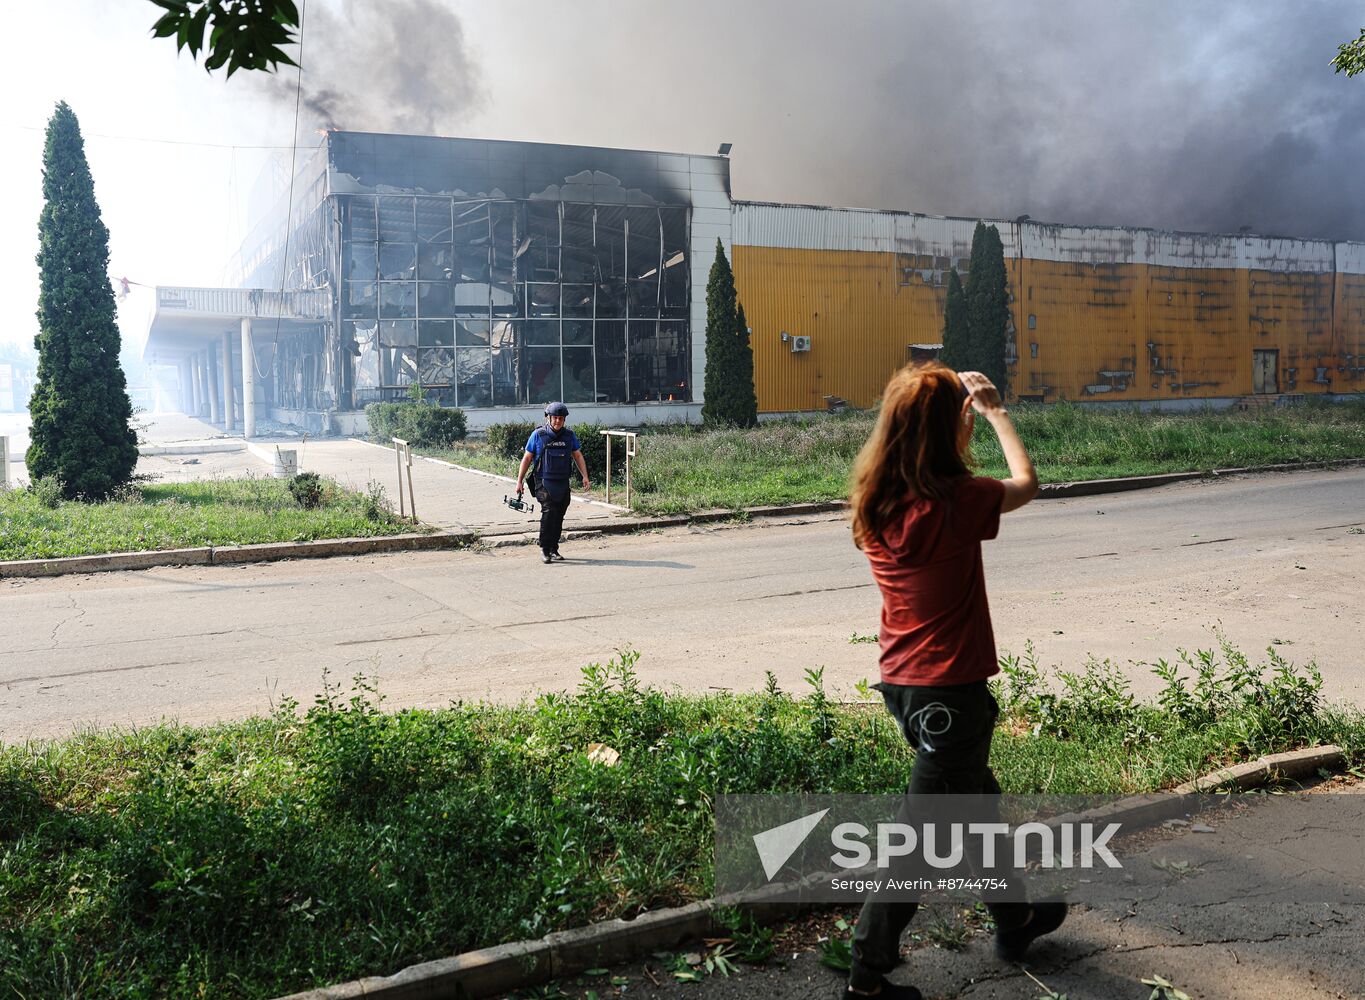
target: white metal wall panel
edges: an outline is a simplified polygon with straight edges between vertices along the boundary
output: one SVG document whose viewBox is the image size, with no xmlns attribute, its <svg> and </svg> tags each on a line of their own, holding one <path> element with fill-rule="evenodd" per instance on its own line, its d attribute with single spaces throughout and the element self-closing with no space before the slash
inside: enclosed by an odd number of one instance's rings
<svg viewBox="0 0 1365 1000">
<path fill-rule="evenodd" d="M 1329 273 L 1333 270 L 1334 245 L 1327 241 L 1185 233 L 1117 227 L 1074 227 L 1024 223 L 1021 228 L 1024 258 L 1069 263 L 1140 264 L 1198 269 L 1221 268 L 1257 269 L 1293 273 Z"/>
<path fill-rule="evenodd" d="M 733 254 L 732 235 L 733 219 L 730 196 L 729 159 L 717 156 L 688 156 L 691 185 L 692 214 L 690 240 L 691 300 L 690 318 L 692 361 L 692 400 L 696 405 L 704 401 L 704 379 L 706 348 L 706 292 L 710 269 L 715 260 L 715 246 L 718 238 L 731 260 Z"/>
<path fill-rule="evenodd" d="M 739 245 L 778 248 L 928 254 L 958 258 L 968 256 L 976 220 L 951 218 L 910 213 L 850 208 L 838 208 L 737 201 L 734 205 L 734 240 Z M 1014 223 L 995 222 L 1007 255 L 1015 254 Z"/>
<path fill-rule="evenodd" d="M 199 317 L 244 318 L 327 319 L 330 314 L 330 293 L 324 290 L 293 290 L 282 293 L 274 289 L 239 289 L 206 287 L 158 286 L 156 290 L 156 308 L 160 312 L 192 314 Z"/>
<path fill-rule="evenodd" d="M 1331 273 L 1334 267 L 1345 273 L 1365 273 L 1365 244 L 1251 236 L 1185 233 L 1121 227 L 1077 227 L 1002 220 L 983 220 L 998 227 L 1007 257 L 1085 264 L 1105 263 L 1194 268 L 1244 268 L 1290 273 Z M 733 240 L 740 245 L 800 249 L 912 253 L 961 259 L 969 256 L 975 220 L 906 213 L 752 202 L 735 202 Z"/>
<path fill-rule="evenodd" d="M 1357 243 L 1336 243 L 1335 247 L 1336 255 L 1336 268 L 1339 273 L 1352 274 L 1365 274 L 1365 244 Z"/>
</svg>

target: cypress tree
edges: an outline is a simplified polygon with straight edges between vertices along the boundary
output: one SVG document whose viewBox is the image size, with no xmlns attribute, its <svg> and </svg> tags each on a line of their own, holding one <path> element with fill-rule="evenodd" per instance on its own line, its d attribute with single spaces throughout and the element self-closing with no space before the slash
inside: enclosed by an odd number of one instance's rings
<svg viewBox="0 0 1365 1000">
<path fill-rule="evenodd" d="M 737 303 L 737 332 L 738 342 L 735 372 L 735 405 L 734 409 L 735 421 L 740 427 L 753 427 L 757 425 L 757 408 L 752 347 L 746 318 L 742 303 Z"/>
<path fill-rule="evenodd" d="M 131 479 L 138 456 L 136 436 L 131 426 L 132 409 L 119 359 L 120 342 L 114 295 L 108 274 L 109 232 L 102 222 L 76 116 L 65 102 L 60 102 L 50 120 L 46 136 L 43 173 L 44 206 L 39 219 L 40 249 L 37 258 L 40 270 L 39 331 L 34 341 L 39 353 L 37 381 L 30 403 L 32 425 L 26 463 L 31 479 L 54 477 L 61 481 L 66 498 L 102 499 Z"/>
<path fill-rule="evenodd" d="M 965 290 L 967 306 L 971 364 L 995 383 L 1003 398 L 1006 392 L 1005 339 L 1008 316 L 1006 273 L 1003 255 L 1003 245 L 997 228 L 978 221 L 973 234 L 970 271 Z"/>
<path fill-rule="evenodd" d="M 738 371 L 741 365 L 738 327 L 737 296 L 732 271 L 721 241 L 717 239 L 716 258 L 709 271 L 707 291 L 706 356 L 704 380 L 703 422 L 709 425 L 730 425 L 738 423 L 735 411 L 735 387 Z"/>
<path fill-rule="evenodd" d="M 944 310 L 944 324 L 942 334 L 942 349 L 939 358 L 942 363 L 955 370 L 970 370 L 972 366 L 970 335 L 968 324 L 967 304 L 962 282 L 954 267 L 950 272 Z"/>
</svg>

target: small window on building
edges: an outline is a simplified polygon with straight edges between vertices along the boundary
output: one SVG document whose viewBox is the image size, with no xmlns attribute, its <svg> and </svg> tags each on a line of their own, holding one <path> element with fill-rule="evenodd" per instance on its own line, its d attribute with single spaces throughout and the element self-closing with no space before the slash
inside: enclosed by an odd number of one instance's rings
<svg viewBox="0 0 1365 1000">
<path fill-rule="evenodd" d="M 1038 356 L 1038 346 L 1037 342 L 1031 342 L 1029 346 L 1030 346 L 1030 358 L 1035 360 Z"/>
<path fill-rule="evenodd" d="M 1028 330 L 1036 329 L 1036 314 L 1028 314 Z"/>
</svg>

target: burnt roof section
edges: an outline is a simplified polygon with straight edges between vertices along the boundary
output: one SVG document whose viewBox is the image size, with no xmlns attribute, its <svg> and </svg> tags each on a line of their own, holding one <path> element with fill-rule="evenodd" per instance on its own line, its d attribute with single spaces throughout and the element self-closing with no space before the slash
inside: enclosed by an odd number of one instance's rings
<svg viewBox="0 0 1365 1000">
<path fill-rule="evenodd" d="M 691 204 L 693 161 L 707 161 L 703 168 L 711 178 L 724 175 L 728 191 L 728 162 L 725 157 L 498 140 L 336 131 L 326 134 L 333 193 L 408 192 L 516 199 L 550 198 L 597 203 L 638 205 Z"/>
</svg>

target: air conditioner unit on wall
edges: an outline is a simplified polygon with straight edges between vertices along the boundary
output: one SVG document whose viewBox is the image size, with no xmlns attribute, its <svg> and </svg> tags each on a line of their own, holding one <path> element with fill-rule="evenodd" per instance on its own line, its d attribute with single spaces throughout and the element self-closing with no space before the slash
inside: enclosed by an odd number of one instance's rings
<svg viewBox="0 0 1365 1000">
<path fill-rule="evenodd" d="M 791 346 L 792 353 L 810 351 L 811 347 L 811 336 L 794 336 L 790 338 Z"/>
</svg>

